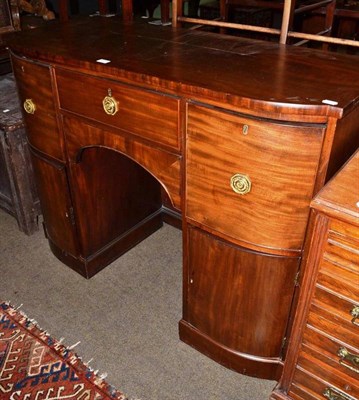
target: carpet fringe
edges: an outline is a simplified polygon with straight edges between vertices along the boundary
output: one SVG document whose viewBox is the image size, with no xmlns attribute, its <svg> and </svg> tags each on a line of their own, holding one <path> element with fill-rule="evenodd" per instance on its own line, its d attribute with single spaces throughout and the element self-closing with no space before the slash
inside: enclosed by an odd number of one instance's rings
<svg viewBox="0 0 359 400">
<path fill-rule="evenodd" d="M 72 350 L 82 342 L 80 341 L 70 346 L 62 345 L 66 338 L 62 337 L 58 340 L 51 335 L 47 330 L 43 330 L 35 319 L 28 317 L 24 311 L 19 309 L 23 306 L 23 303 L 16 307 L 8 300 L 4 301 L 0 301 L 0 306 L 5 305 L 11 309 L 17 312 L 25 320 L 24 326 L 30 330 L 33 327 L 37 328 L 41 333 L 41 335 L 50 338 L 54 341 L 54 348 L 63 356 L 71 352 L 74 357 L 71 363 L 74 364 L 78 361 L 84 365 L 88 371 L 92 373 L 95 381 L 97 385 L 101 386 L 102 383 L 106 383 L 110 393 L 113 397 L 119 394 L 123 396 L 118 398 L 118 400 L 141 400 L 140 398 L 128 397 L 122 397 L 126 395 L 124 395 L 116 388 L 112 385 L 107 382 L 105 382 L 105 378 L 109 375 L 106 372 L 99 374 L 99 369 L 96 370 L 88 365 L 93 361 L 93 358 L 86 362 L 87 363 L 82 362 L 82 358 L 72 351 Z"/>
</svg>

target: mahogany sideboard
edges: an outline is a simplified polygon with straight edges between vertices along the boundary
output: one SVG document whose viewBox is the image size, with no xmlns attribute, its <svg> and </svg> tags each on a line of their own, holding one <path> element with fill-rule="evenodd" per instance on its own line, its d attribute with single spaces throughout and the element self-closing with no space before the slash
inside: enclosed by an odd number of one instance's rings
<svg viewBox="0 0 359 400">
<path fill-rule="evenodd" d="M 11 35 L 8 43 L 24 113 L 47 236 L 53 253 L 64 263 L 88 278 L 161 226 L 164 217 L 173 221 L 182 220 L 183 238 L 183 316 L 179 327 L 180 339 L 226 366 L 241 373 L 269 379 L 279 378 L 296 300 L 296 288 L 311 199 L 358 146 L 359 107 L 359 83 L 358 58 L 198 31 L 153 26 L 141 22 L 125 23 L 116 18 L 88 18 Z"/>
<path fill-rule="evenodd" d="M 308 238 L 308 250 L 306 260 L 302 268 L 303 276 L 297 311 L 282 378 L 272 395 L 271 399 L 291 400 L 289 399 L 304 400 L 326 399 L 333 400 L 359 400 L 359 226 L 359 150 L 338 174 L 322 189 L 312 202 L 311 220 Z"/>
</svg>

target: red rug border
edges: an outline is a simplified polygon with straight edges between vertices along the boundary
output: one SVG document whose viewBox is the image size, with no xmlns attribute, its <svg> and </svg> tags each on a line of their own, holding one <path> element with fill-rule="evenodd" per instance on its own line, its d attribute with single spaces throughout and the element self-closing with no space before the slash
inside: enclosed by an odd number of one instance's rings
<svg viewBox="0 0 359 400">
<path fill-rule="evenodd" d="M 29 318 L 22 310 L 20 310 L 7 301 L 0 301 L 0 311 L 4 313 L 12 320 L 23 327 L 32 337 L 41 342 L 46 346 L 65 362 L 69 367 L 75 371 L 78 376 L 96 386 L 103 394 L 105 396 L 114 400 L 131 400 L 99 376 L 95 370 L 84 363 L 79 355 L 63 344 L 62 341 L 58 340 L 51 335 L 48 331 L 41 328 L 34 319 Z"/>
</svg>

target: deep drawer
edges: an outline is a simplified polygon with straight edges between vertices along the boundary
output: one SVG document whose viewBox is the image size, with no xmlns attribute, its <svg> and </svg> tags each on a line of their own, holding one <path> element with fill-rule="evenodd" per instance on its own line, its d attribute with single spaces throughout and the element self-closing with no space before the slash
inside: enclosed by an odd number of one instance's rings
<svg viewBox="0 0 359 400">
<path fill-rule="evenodd" d="M 58 85 L 60 104 L 61 108 L 93 120 L 131 133 L 156 143 L 176 150 L 180 150 L 179 127 L 179 99 L 176 97 L 139 89 L 113 81 L 100 79 L 85 75 L 58 69 L 56 73 Z M 118 110 L 114 115 L 106 113 L 103 102 L 105 98 L 109 98 L 116 103 Z"/>
<path fill-rule="evenodd" d="M 64 159 L 62 148 L 62 140 L 59 130 L 55 113 L 55 105 L 53 97 L 52 83 L 50 69 L 47 65 L 42 65 L 12 56 L 12 63 L 15 77 L 16 77 L 22 108 L 27 101 L 27 108 L 28 112 L 23 111 L 29 143 L 36 148 L 41 151 L 60 160 Z M 33 107 L 31 110 L 31 103 Z"/>
<path fill-rule="evenodd" d="M 188 110 L 187 142 L 186 155 L 187 159 L 186 210 L 187 217 L 217 231 L 255 246 L 270 249 L 297 250 L 301 249 L 307 223 L 310 202 L 313 193 L 324 130 L 323 126 L 303 126 L 249 118 L 196 105 L 190 104 Z M 239 194 L 232 189 L 231 184 L 237 189 L 250 189 L 249 193 Z"/>
</svg>

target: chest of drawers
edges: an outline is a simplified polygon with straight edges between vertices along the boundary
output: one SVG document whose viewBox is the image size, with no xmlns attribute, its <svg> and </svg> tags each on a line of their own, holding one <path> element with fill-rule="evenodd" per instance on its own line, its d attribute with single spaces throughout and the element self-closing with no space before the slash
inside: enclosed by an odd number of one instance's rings
<svg viewBox="0 0 359 400">
<path fill-rule="evenodd" d="M 24 110 L 47 234 L 52 251 L 64 263 L 89 278 L 159 227 L 165 218 L 181 221 L 183 233 L 183 316 L 180 322 L 180 339 L 226 366 L 242 373 L 272 379 L 280 374 L 296 296 L 296 277 L 300 266 L 311 198 L 359 145 L 358 71 L 352 59 L 344 55 L 332 59 L 328 54 L 201 32 L 158 27 L 138 23 L 124 24 L 115 18 L 77 21 L 14 35 L 8 42 Z M 324 99 L 336 100 L 337 106 L 326 106 Z"/>
<path fill-rule="evenodd" d="M 358 151 L 340 173 L 330 181 L 312 202 L 312 210 L 311 233 L 306 263 L 303 267 L 304 272 L 300 298 L 289 351 L 282 378 L 278 388 L 273 395 L 272 399 L 285 399 L 310 400 L 314 399 L 349 400 L 359 399 L 359 199 L 359 155 Z"/>
</svg>

